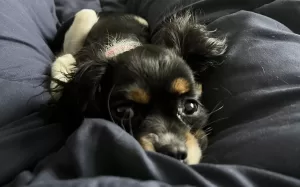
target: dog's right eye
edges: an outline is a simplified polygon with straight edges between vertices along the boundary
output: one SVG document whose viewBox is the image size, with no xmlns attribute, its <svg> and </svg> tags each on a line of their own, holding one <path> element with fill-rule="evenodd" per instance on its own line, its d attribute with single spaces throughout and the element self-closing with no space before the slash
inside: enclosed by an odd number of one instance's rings
<svg viewBox="0 0 300 187">
<path fill-rule="evenodd" d="M 130 119 L 134 117 L 134 111 L 132 107 L 128 106 L 119 106 L 121 107 L 117 107 L 115 111 L 115 113 L 116 117 L 122 120 L 125 120 Z"/>
<path fill-rule="evenodd" d="M 191 115 L 198 111 L 199 105 L 198 107 L 198 103 L 194 100 L 186 100 L 183 106 L 183 113 L 186 115 Z"/>
</svg>

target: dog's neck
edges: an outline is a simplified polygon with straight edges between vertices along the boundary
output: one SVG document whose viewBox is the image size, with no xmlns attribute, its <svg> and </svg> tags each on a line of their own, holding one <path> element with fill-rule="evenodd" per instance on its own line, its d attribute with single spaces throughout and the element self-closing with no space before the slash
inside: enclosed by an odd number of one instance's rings
<svg viewBox="0 0 300 187">
<path fill-rule="evenodd" d="M 111 58 L 123 53 L 127 51 L 129 51 L 133 49 L 142 45 L 142 43 L 136 40 L 128 39 L 122 39 L 120 40 L 115 40 L 110 43 L 110 45 L 106 46 L 105 49 L 105 55 L 107 58 Z"/>
</svg>

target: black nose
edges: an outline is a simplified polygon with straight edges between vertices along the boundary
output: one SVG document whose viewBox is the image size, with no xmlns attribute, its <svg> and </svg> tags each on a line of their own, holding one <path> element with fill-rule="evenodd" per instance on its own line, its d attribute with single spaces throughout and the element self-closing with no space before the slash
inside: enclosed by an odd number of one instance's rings
<svg viewBox="0 0 300 187">
<path fill-rule="evenodd" d="M 164 146 L 158 149 L 157 152 L 164 154 L 179 160 L 185 160 L 187 157 L 187 152 L 186 147 L 182 146 L 175 146 L 167 145 L 169 146 Z"/>
</svg>

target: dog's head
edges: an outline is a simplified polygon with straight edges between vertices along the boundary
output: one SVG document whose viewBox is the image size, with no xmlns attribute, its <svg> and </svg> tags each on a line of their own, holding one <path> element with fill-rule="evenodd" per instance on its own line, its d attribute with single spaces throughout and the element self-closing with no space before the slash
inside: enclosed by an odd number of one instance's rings
<svg viewBox="0 0 300 187">
<path fill-rule="evenodd" d="M 200 102 L 202 90 L 202 86 L 194 80 L 194 69 L 185 61 L 192 46 L 194 52 L 199 53 L 199 50 L 208 50 L 203 43 L 193 43 L 197 38 L 192 39 L 183 33 L 177 32 L 188 32 L 183 30 L 170 29 L 174 32 L 172 36 L 162 32 L 156 44 L 148 44 L 135 47 L 128 51 L 110 58 L 107 58 L 103 52 L 96 49 L 83 50 L 77 54 L 78 61 L 78 69 L 72 76 L 72 78 L 65 86 L 60 102 L 69 112 L 72 111 L 72 116 L 101 117 L 114 122 L 120 126 L 138 140 L 145 150 L 158 152 L 175 158 L 189 164 L 195 164 L 200 161 L 202 154 L 202 150 L 206 148 L 207 142 L 206 135 L 202 130 L 207 121 L 208 116 L 205 109 Z M 224 52 L 225 45 L 220 48 L 220 42 L 213 50 L 220 50 L 218 56 Z M 203 37 L 202 30 L 198 36 L 193 33 L 192 37 Z M 173 39 L 168 37 L 179 37 L 186 36 L 183 38 L 177 38 L 179 42 Z M 185 24 L 192 24 L 188 22 Z"/>
</svg>

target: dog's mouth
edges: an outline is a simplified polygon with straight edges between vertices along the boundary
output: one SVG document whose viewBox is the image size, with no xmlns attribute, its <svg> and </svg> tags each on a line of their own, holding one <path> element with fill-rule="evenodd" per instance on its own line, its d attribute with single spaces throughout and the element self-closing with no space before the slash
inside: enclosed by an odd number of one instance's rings
<svg viewBox="0 0 300 187">
<path fill-rule="evenodd" d="M 170 133 L 161 134 L 159 135 L 151 133 L 141 137 L 138 140 L 144 150 L 149 151 L 160 153 L 167 156 L 171 157 L 181 162 L 182 163 L 190 165 L 198 164 L 200 161 L 202 157 L 201 142 L 199 142 L 199 138 L 198 137 L 196 137 L 200 135 L 195 135 L 189 132 L 188 131 L 185 135 L 184 139 L 177 138 L 179 137 L 174 134 Z"/>
</svg>

